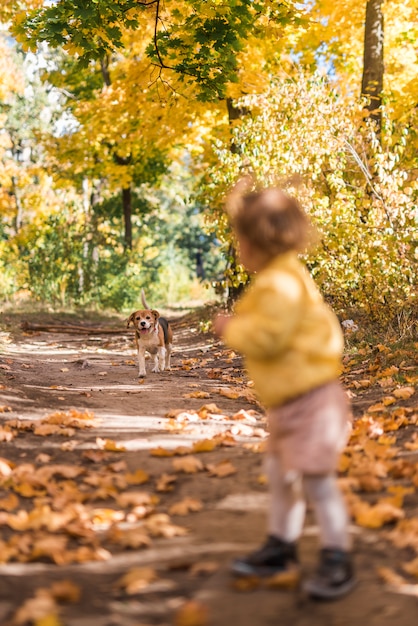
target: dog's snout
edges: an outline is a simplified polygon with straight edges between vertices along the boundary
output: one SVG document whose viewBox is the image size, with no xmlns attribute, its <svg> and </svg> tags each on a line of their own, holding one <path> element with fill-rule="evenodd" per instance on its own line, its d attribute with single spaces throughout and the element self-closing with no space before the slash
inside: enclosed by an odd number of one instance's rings
<svg viewBox="0 0 418 626">
<path fill-rule="evenodd" d="M 146 321 L 141 321 L 141 326 L 146 326 Z"/>
</svg>

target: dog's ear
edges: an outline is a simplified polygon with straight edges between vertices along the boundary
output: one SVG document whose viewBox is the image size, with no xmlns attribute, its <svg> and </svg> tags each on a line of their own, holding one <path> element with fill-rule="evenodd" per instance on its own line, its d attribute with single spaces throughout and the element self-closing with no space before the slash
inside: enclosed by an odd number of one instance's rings
<svg viewBox="0 0 418 626">
<path fill-rule="evenodd" d="M 131 323 L 133 323 L 135 315 L 135 312 L 133 312 L 126 321 L 127 323 L 126 327 L 128 328 L 130 327 Z"/>
<path fill-rule="evenodd" d="M 159 312 L 156 310 L 152 310 L 151 312 L 153 315 L 156 321 L 157 321 L 160 316 Z"/>
</svg>

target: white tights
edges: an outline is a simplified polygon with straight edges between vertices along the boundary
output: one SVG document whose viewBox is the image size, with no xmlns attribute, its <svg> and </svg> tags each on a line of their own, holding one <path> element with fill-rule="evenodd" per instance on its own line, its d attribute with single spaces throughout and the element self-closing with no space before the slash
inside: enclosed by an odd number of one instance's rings
<svg viewBox="0 0 418 626">
<path fill-rule="evenodd" d="M 348 517 L 344 501 L 337 484 L 336 477 L 333 473 L 322 475 L 303 475 L 296 472 L 283 472 L 278 458 L 272 455 L 268 455 L 266 461 L 271 497 L 268 533 L 288 542 L 294 542 L 299 538 L 302 532 L 305 516 L 307 499 L 312 503 L 320 532 L 321 546 L 325 548 L 336 548 L 349 551 L 350 541 L 348 530 Z"/>
</svg>

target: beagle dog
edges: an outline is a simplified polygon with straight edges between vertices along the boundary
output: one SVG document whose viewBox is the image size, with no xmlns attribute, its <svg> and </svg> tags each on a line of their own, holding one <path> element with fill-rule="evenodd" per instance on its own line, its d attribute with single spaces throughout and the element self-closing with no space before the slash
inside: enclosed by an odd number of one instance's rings
<svg viewBox="0 0 418 626">
<path fill-rule="evenodd" d="M 145 359 L 145 353 L 148 352 L 154 356 L 154 366 L 151 372 L 158 372 L 171 369 L 172 331 L 170 324 L 165 318 L 161 317 L 158 311 L 150 309 L 145 299 L 144 291 L 142 291 L 141 298 L 144 308 L 143 310 L 137 310 L 130 315 L 127 321 L 127 329 L 132 323 L 135 328 L 135 341 L 138 355 L 139 377 L 142 378 L 146 376 Z"/>
</svg>

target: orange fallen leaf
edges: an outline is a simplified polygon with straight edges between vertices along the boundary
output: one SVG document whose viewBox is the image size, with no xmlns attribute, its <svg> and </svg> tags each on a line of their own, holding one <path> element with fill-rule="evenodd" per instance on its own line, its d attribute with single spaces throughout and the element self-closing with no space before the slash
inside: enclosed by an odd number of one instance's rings
<svg viewBox="0 0 418 626">
<path fill-rule="evenodd" d="M 177 476 L 164 473 L 157 479 L 156 488 L 157 492 L 167 492 L 172 491 L 174 488 L 173 482 L 174 484 L 177 480 Z"/>
<path fill-rule="evenodd" d="M 199 398 L 201 399 L 210 398 L 210 394 L 208 392 L 200 391 L 194 391 L 196 392 L 192 392 L 185 394 L 183 394 L 183 397 L 188 398 Z"/>
<path fill-rule="evenodd" d="M 226 477 L 236 473 L 238 471 L 229 460 L 225 460 L 215 464 L 207 464 L 206 468 L 211 476 L 218 477 L 223 478 L 221 477 Z"/>
<path fill-rule="evenodd" d="M 282 572 L 278 572 L 278 573 L 264 580 L 264 584 L 267 588 L 276 589 L 296 589 L 299 585 L 301 578 L 301 573 L 299 568 L 295 567 Z"/>
<path fill-rule="evenodd" d="M 414 387 L 401 387 L 403 388 L 394 389 L 393 394 L 396 398 L 405 400 L 411 397 L 415 392 L 415 391 Z"/>
<path fill-rule="evenodd" d="M 39 589 L 35 592 L 35 596 L 26 600 L 13 616 L 13 623 L 18 626 L 28 623 L 33 624 L 42 624 L 42 620 L 48 626 L 47 618 L 49 621 L 49 626 L 62 626 L 62 622 L 57 618 L 59 608 L 55 600 L 47 589 Z"/>
<path fill-rule="evenodd" d="M 406 579 L 399 575 L 392 569 L 388 567 L 380 567 L 376 570 L 381 579 L 386 583 L 393 586 L 398 587 L 407 584 Z"/>
<path fill-rule="evenodd" d="M 99 449 L 104 450 L 115 452 L 121 452 L 126 451 L 126 447 L 122 444 L 118 444 L 118 443 L 112 440 L 108 439 L 104 439 L 97 437 L 96 440 L 96 445 L 97 445 Z"/>
<path fill-rule="evenodd" d="M 205 605 L 197 601 L 191 600 L 183 604 L 177 612 L 175 616 L 174 623 L 175 626 L 207 626 L 209 622 L 209 614 L 208 609 Z"/>
<path fill-rule="evenodd" d="M 51 584 L 50 591 L 53 598 L 59 602 L 71 603 L 75 603 L 79 602 L 81 595 L 81 591 L 80 587 L 70 580 L 59 580 Z"/>
<path fill-rule="evenodd" d="M 401 509 L 388 503 L 378 503 L 374 506 L 362 501 L 359 501 L 354 507 L 353 513 L 357 524 L 367 528 L 379 528 L 387 523 L 402 519 L 405 514 Z"/>
<path fill-rule="evenodd" d="M 220 564 L 214 561 L 200 561 L 202 562 L 197 562 L 192 565 L 188 573 L 192 576 L 210 575 L 219 569 Z"/>
<path fill-rule="evenodd" d="M 129 595 L 137 593 L 145 588 L 158 579 L 158 575 L 154 569 L 150 567 L 136 567 L 129 570 L 126 574 L 116 581 L 115 586 L 123 589 Z"/>
<path fill-rule="evenodd" d="M 409 562 L 402 564 L 402 569 L 407 573 L 413 576 L 418 577 L 418 557 L 416 557 L 416 558 Z"/>
<path fill-rule="evenodd" d="M 192 447 L 192 451 L 196 453 L 205 452 L 209 452 L 213 450 L 218 446 L 218 442 L 217 440 L 213 438 L 214 439 L 205 439 L 195 442 Z"/>
<path fill-rule="evenodd" d="M 125 474 L 125 479 L 128 484 L 138 485 L 146 482 L 149 481 L 149 474 L 145 472 L 145 471 L 141 469 L 137 469 L 134 473 L 129 473 Z"/>
<path fill-rule="evenodd" d="M 174 456 L 174 454 L 173 450 L 169 450 L 160 446 L 158 447 L 150 450 L 150 454 L 151 456 L 162 457 L 169 457 Z"/>
<path fill-rule="evenodd" d="M 204 469 L 202 461 L 196 457 L 189 455 L 178 459 L 174 459 L 172 462 L 174 470 L 178 472 L 182 472 L 190 474 L 195 473 Z"/>
<path fill-rule="evenodd" d="M 196 512 L 200 511 L 203 507 L 203 503 L 199 500 L 187 497 L 186 496 L 183 500 L 172 505 L 169 509 L 169 514 L 183 516 L 187 515 L 192 512 Z"/>
<path fill-rule="evenodd" d="M 143 522 L 146 529 L 152 536 L 157 537 L 172 538 L 178 536 L 182 536 L 186 535 L 188 531 L 185 528 L 172 524 L 169 516 L 165 514 L 153 514 Z"/>
</svg>

